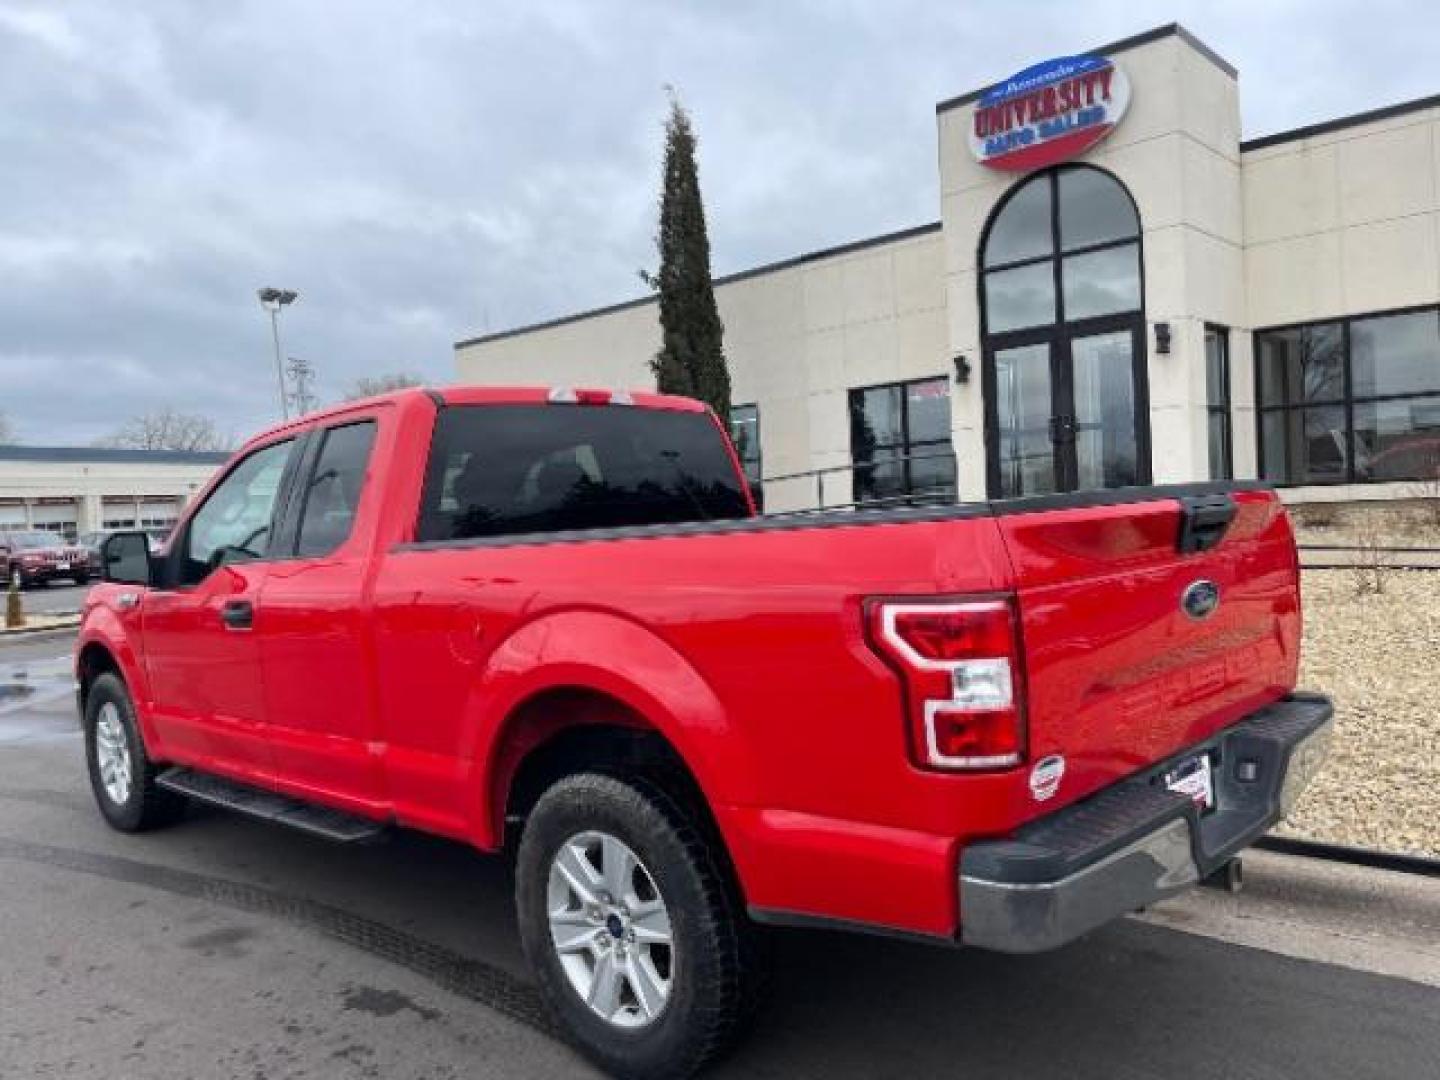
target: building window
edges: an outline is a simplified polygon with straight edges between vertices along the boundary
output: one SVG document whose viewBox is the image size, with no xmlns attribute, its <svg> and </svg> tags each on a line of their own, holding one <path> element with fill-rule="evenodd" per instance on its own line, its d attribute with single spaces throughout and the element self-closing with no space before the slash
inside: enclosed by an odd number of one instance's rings
<svg viewBox="0 0 1440 1080">
<path fill-rule="evenodd" d="M 948 378 L 940 377 L 850 391 L 851 449 L 854 468 L 854 498 L 857 503 L 889 501 L 918 502 L 947 502 L 955 499 L 955 460 L 950 425 L 950 395 Z"/>
<path fill-rule="evenodd" d="M 761 503 L 763 494 L 762 483 L 762 455 L 760 439 L 760 425 L 758 404 L 746 404 L 731 407 L 730 416 L 730 434 L 757 506 Z"/>
<path fill-rule="evenodd" d="M 1230 403 L 1230 389 L 1229 330 L 1223 327 L 1208 324 L 1205 329 L 1206 390 L 1209 474 L 1211 480 L 1232 479 L 1233 471 Z"/>
<path fill-rule="evenodd" d="M 1433 309 L 1325 322 L 1256 333 L 1258 415 L 1261 476 L 1282 485 L 1429 479 L 1440 473 L 1440 310 Z"/>
<path fill-rule="evenodd" d="M 1149 482 L 1149 461 L 1140 220 L 1130 193 L 1111 175 L 1093 167 L 1072 165 L 1034 174 L 1013 187 L 996 208 L 980 244 L 988 489 L 993 497 L 1013 497 L 1083 489 L 1119 487 Z"/>
</svg>

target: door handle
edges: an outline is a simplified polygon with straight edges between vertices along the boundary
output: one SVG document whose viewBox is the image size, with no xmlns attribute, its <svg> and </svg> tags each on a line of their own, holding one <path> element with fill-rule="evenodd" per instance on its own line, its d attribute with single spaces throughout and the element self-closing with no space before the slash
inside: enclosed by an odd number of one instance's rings
<svg viewBox="0 0 1440 1080">
<path fill-rule="evenodd" d="M 233 600 L 225 602 L 220 613 L 221 620 L 227 629 L 234 630 L 247 630 L 252 628 L 254 613 L 253 604 L 247 600 Z"/>
</svg>

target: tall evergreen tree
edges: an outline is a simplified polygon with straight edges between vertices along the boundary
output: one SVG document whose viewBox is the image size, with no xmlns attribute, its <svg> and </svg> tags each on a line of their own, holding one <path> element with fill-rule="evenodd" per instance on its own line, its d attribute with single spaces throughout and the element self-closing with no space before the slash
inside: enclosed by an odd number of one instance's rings
<svg viewBox="0 0 1440 1080">
<path fill-rule="evenodd" d="M 666 146 L 657 243 L 660 259 L 659 273 L 644 278 L 658 292 L 663 344 L 651 363 L 659 391 L 695 397 L 707 403 L 728 426 L 732 389 L 723 349 L 723 328 L 716 305 L 710 268 L 710 252 L 695 155 L 696 141 L 690 118 L 672 92 L 670 113 L 666 123 Z"/>
</svg>

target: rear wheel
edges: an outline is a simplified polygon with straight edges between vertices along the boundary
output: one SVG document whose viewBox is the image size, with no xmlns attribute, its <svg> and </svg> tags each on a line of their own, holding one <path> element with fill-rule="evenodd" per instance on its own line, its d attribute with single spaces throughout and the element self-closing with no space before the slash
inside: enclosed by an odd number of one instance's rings
<svg viewBox="0 0 1440 1080">
<path fill-rule="evenodd" d="M 102 815 L 111 826 L 121 831 L 136 832 L 157 828 L 177 820 L 185 809 L 185 798 L 155 785 L 155 778 L 159 771 L 149 759 L 135 719 L 134 708 L 124 683 L 117 675 L 107 672 L 96 678 L 85 699 L 84 729 L 87 764 L 93 792 Z"/>
<path fill-rule="evenodd" d="M 615 1075 L 639 1078 L 688 1076 L 727 1050 L 754 1010 L 764 984 L 764 957 L 757 931 L 744 917 L 737 894 L 705 836 L 662 788 L 644 781 L 623 781 L 594 773 L 563 778 L 542 795 L 528 819 L 517 857 L 517 905 L 522 942 L 543 994 L 573 1043 Z"/>
</svg>

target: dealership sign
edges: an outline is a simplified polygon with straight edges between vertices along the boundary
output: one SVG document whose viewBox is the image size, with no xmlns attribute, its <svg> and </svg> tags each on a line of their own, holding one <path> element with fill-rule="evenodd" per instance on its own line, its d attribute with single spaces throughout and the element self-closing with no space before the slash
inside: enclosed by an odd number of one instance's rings
<svg viewBox="0 0 1440 1080">
<path fill-rule="evenodd" d="M 1121 119 L 1130 101 L 1130 87 L 1124 72 L 1111 61 L 1098 55 L 1056 58 L 1024 69 L 984 93 L 977 102 L 969 140 L 976 159 L 991 168 L 1016 171 L 1045 167 L 1076 156 L 1103 139 Z"/>
</svg>

